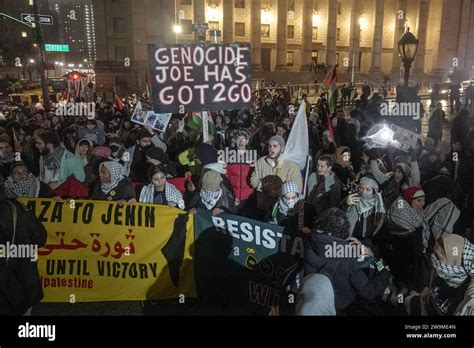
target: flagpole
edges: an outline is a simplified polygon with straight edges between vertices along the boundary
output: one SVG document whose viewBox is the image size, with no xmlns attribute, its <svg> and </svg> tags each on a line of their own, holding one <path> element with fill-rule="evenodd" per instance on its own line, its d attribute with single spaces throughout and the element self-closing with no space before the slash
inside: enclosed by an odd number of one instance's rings
<svg viewBox="0 0 474 348">
<path fill-rule="evenodd" d="M 307 183 L 309 175 L 309 167 L 310 161 L 312 161 L 311 155 L 308 155 L 307 160 L 306 166 L 306 170 L 304 184 L 304 190 L 303 195 L 306 199 L 307 187 Z"/>
</svg>

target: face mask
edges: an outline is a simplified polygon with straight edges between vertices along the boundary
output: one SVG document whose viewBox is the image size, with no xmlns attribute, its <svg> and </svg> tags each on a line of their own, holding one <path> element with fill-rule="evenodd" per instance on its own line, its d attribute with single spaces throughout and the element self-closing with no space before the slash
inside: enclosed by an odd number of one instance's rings
<svg viewBox="0 0 474 348">
<path fill-rule="evenodd" d="M 372 194 L 367 192 L 364 192 L 360 193 L 360 196 L 364 199 L 369 199 L 374 195 Z"/>
<path fill-rule="evenodd" d="M 296 199 L 285 199 L 285 201 L 287 205 L 290 209 L 294 208 L 295 205 L 297 201 Z"/>
</svg>

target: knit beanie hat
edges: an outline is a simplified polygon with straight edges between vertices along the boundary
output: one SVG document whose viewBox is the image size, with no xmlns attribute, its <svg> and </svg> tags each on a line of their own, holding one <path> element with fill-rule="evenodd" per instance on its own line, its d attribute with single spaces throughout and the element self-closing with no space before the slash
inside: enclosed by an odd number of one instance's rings
<svg viewBox="0 0 474 348">
<path fill-rule="evenodd" d="M 154 160 L 157 160 L 164 164 L 166 164 L 169 162 L 167 156 L 161 148 L 157 147 L 152 147 L 154 148 L 150 148 L 146 153 L 146 156 Z"/>
<path fill-rule="evenodd" d="M 408 180 L 411 176 L 411 167 L 409 166 L 405 163 L 401 162 L 402 163 L 398 163 L 394 166 L 394 170 L 397 169 L 399 169 L 402 174 L 403 174 L 404 178 Z"/>
<path fill-rule="evenodd" d="M 284 147 L 285 145 L 285 141 L 282 136 L 278 135 L 275 135 L 271 137 L 268 142 L 269 144 L 272 141 L 274 141 L 280 144 L 280 146 Z"/>
<path fill-rule="evenodd" d="M 195 154 L 196 156 L 202 164 L 204 166 L 208 164 L 217 162 L 218 158 L 218 153 L 216 149 L 211 145 L 210 144 L 202 143 L 195 150 Z"/>
<path fill-rule="evenodd" d="M 408 202 L 411 207 L 413 200 L 421 197 L 425 197 L 425 194 L 423 190 L 419 187 L 415 186 L 412 186 L 402 191 L 402 197 Z"/>
<path fill-rule="evenodd" d="M 202 188 L 209 191 L 217 191 L 223 179 L 222 178 L 221 174 L 212 170 L 206 170 L 202 176 L 201 180 Z"/>
</svg>

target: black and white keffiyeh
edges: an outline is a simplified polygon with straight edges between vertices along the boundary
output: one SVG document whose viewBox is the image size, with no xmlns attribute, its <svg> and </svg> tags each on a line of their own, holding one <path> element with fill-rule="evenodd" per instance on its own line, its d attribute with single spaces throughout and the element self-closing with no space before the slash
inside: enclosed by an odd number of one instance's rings
<svg viewBox="0 0 474 348">
<path fill-rule="evenodd" d="M 443 198 L 437 200 L 431 204 L 424 210 L 423 214 L 419 214 L 409 205 L 407 201 L 400 196 L 391 206 L 387 213 L 387 217 L 388 221 L 402 228 L 403 231 L 397 230 L 390 231 L 395 235 L 401 236 L 410 234 L 423 225 L 423 244 L 426 249 L 432 233 L 434 241 L 439 238 L 443 232 L 452 233 L 454 224 L 460 216 L 460 212 L 451 200 Z"/>
<path fill-rule="evenodd" d="M 282 185 L 281 194 L 281 195 L 278 202 L 278 206 L 279 212 L 286 216 L 287 214 L 288 216 L 288 211 L 294 207 L 294 205 L 290 208 L 289 203 L 285 196 L 287 194 L 292 193 L 296 193 L 297 197 L 296 198 L 295 204 L 304 198 L 300 191 L 296 182 L 292 181 L 287 181 Z"/>
<path fill-rule="evenodd" d="M 166 201 L 176 203 L 180 209 L 184 209 L 185 205 L 183 197 L 180 191 L 173 185 L 167 182 L 166 181 L 164 190 L 165 192 Z M 145 203 L 153 203 L 154 201 L 155 186 L 151 183 L 141 189 L 140 197 L 139 201 Z"/>
<path fill-rule="evenodd" d="M 47 155 L 41 157 L 41 163 L 43 167 L 43 177 L 39 177 L 42 182 L 46 182 L 45 177 L 46 177 L 45 173 L 46 171 L 51 172 L 50 177 L 55 178 L 59 176 L 62 158 L 66 150 L 63 146 L 59 146 L 54 149 Z"/>
<path fill-rule="evenodd" d="M 27 179 L 21 182 L 17 183 L 13 181 L 12 177 L 8 177 L 4 185 L 5 195 L 8 198 L 17 198 L 24 197 L 33 198 L 37 198 L 39 194 L 40 188 L 40 183 L 38 179 L 30 172 Z"/>
<path fill-rule="evenodd" d="M 101 183 L 101 189 L 104 194 L 107 194 L 116 187 L 121 180 L 125 178 L 125 170 L 124 166 L 117 162 L 113 161 L 108 161 L 100 164 L 99 169 L 100 171 L 102 167 L 105 167 L 110 174 L 111 180 L 107 183 Z"/>
<path fill-rule="evenodd" d="M 213 209 L 218 201 L 222 195 L 222 188 L 217 191 L 209 191 L 205 189 L 201 188 L 200 193 L 199 191 L 200 197 L 202 202 L 206 207 L 209 210 Z"/>
<path fill-rule="evenodd" d="M 462 253 L 462 258 L 461 265 L 457 266 L 448 264 L 440 261 L 433 253 L 431 256 L 431 260 L 434 268 L 438 276 L 445 280 L 450 286 L 454 287 L 458 287 L 469 277 L 473 278 L 474 274 L 474 245 L 464 238 L 464 245 Z"/>
<path fill-rule="evenodd" d="M 364 194 L 360 195 L 359 203 L 349 206 L 347 210 L 347 215 L 350 225 L 350 230 L 353 231 L 356 224 L 362 217 L 367 218 L 370 214 L 383 213 L 385 212 L 382 195 L 379 191 L 379 187 L 377 182 L 373 179 L 368 177 L 361 178 L 360 183 L 372 187 L 373 191 L 374 191 L 372 195 L 368 196 Z"/>
</svg>

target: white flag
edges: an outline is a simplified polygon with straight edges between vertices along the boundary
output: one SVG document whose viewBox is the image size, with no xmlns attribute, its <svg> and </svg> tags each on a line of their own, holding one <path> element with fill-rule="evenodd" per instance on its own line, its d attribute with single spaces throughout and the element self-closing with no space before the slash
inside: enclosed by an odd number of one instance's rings
<svg viewBox="0 0 474 348">
<path fill-rule="evenodd" d="M 309 150 L 308 127 L 306 113 L 306 106 L 304 101 L 302 101 L 290 132 L 285 148 L 284 152 L 280 158 L 283 162 L 285 160 L 290 160 L 298 164 L 301 171 L 306 167 L 307 159 L 309 155 Z"/>
</svg>

